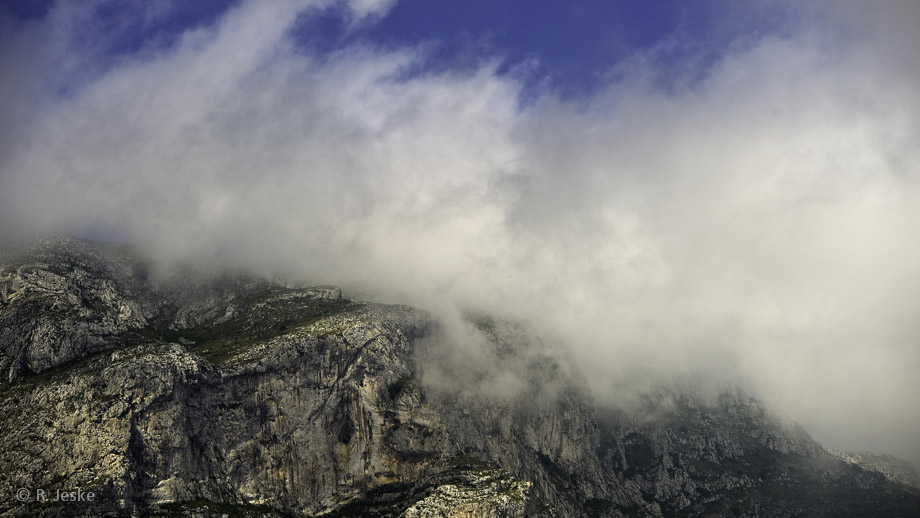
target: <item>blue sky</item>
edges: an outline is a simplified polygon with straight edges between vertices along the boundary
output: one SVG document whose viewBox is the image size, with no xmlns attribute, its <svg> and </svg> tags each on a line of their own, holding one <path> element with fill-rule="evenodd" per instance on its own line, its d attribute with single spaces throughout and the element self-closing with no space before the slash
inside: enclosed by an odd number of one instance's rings
<svg viewBox="0 0 920 518">
<path fill-rule="evenodd" d="M 357 44 L 389 49 L 426 45 L 427 58 L 414 69 L 414 73 L 475 68 L 489 60 L 500 64 L 499 72 L 512 75 L 523 82 L 522 96 L 528 98 L 547 92 L 565 98 L 585 97 L 617 79 L 618 66 L 640 57 L 655 66 L 657 83 L 664 88 L 701 78 L 728 50 L 751 45 L 766 36 L 788 32 L 794 19 L 781 2 L 738 3 L 721 0 L 660 0 L 651 2 L 627 0 L 530 1 L 526 0 L 449 2 L 445 1 L 405 0 L 394 3 L 383 15 L 355 24 L 341 3 L 325 8 L 319 16 L 312 11 L 293 27 L 292 36 L 303 51 L 322 55 Z M 203 0 L 192 2 L 133 2 L 117 0 L 99 3 L 93 11 L 93 29 L 105 28 L 105 33 L 92 36 L 99 46 L 97 59 L 116 63 L 139 51 L 170 47 L 186 31 L 211 25 L 240 2 L 236 0 Z M 18 1 L 5 0 L 3 8 L 14 25 L 43 17 L 54 3 L 50 0 Z"/>
<path fill-rule="evenodd" d="M 690 2 L 667 0 L 651 2 L 590 0 L 566 1 L 511 1 L 430 2 L 423 0 L 398 2 L 385 18 L 358 35 L 378 44 L 414 44 L 421 41 L 433 41 L 436 49 L 430 61 L 430 67 L 445 62 L 463 64 L 490 57 L 500 59 L 505 72 L 523 66 L 529 85 L 540 84 L 563 96 L 575 96 L 589 94 L 611 79 L 611 73 L 618 64 L 635 56 L 658 49 L 655 58 L 664 73 L 661 80 L 668 81 L 688 73 L 700 73 L 700 69 L 686 71 L 685 64 L 692 59 L 702 68 L 716 59 L 735 40 L 754 37 L 778 28 L 779 9 L 744 10 L 730 7 L 729 3 L 699 0 Z"/>
</svg>

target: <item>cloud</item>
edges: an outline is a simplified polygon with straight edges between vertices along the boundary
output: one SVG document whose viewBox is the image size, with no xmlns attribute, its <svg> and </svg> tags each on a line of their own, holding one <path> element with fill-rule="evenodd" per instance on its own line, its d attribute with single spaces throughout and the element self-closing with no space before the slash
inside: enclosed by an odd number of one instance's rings
<svg viewBox="0 0 920 518">
<path fill-rule="evenodd" d="M 212 25 L 190 30 L 177 40 L 80 74 L 57 63 L 92 64 L 104 47 L 70 43 L 83 27 L 59 11 L 3 40 L 0 62 L 20 103 L 4 102 L 3 109 L 16 112 L 16 127 L 4 122 L 5 152 L 0 165 L 0 215 L 6 229 L 101 233 L 132 240 L 161 262 L 208 260 L 294 274 L 369 290 L 374 296 L 432 307 L 472 309 L 530 321 L 544 332 L 563 338 L 600 398 L 613 397 L 633 380 L 693 371 L 737 382 L 783 408 L 823 439 L 839 447 L 886 450 L 919 459 L 917 312 L 920 250 L 911 235 L 920 212 L 920 103 L 914 42 L 899 6 L 880 9 L 864 24 L 859 3 L 839 11 L 812 9 L 806 24 L 783 36 L 765 36 L 723 54 L 701 79 L 664 90 L 654 59 L 628 61 L 609 86 L 587 100 L 565 101 L 547 95 L 521 108 L 517 100 L 523 86 L 486 59 L 479 68 L 417 73 L 425 48 L 380 49 L 367 42 L 320 56 L 296 48 L 288 32 L 296 18 L 337 5 L 327 2 L 243 2 Z M 381 16 L 390 2 L 352 2 L 354 18 Z"/>
</svg>

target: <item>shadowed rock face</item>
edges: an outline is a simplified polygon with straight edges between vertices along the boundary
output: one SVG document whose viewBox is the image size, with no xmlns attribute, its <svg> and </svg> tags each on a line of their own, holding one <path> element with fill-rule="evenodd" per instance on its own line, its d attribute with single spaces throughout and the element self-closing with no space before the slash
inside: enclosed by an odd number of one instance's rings
<svg viewBox="0 0 920 518">
<path fill-rule="evenodd" d="M 920 492 L 910 484 L 909 468 L 864 455 L 862 463 L 829 454 L 803 431 L 737 390 L 709 396 L 667 387 L 648 394 L 636 409 L 598 408 L 570 368 L 523 325 L 484 318 L 471 319 L 492 349 L 494 364 L 515 367 L 519 390 L 493 395 L 480 377 L 450 389 L 425 382 L 440 360 L 438 327 L 427 313 L 412 308 L 348 301 L 334 287 L 301 288 L 240 276 L 150 278 L 140 260 L 126 252 L 55 236 L 0 255 L 0 364 L 3 374 L 0 403 L 0 495 L 15 495 L 17 488 L 30 488 L 34 498 L 22 503 L 11 497 L 0 501 L 0 513 L 11 516 L 405 516 L 409 517 L 640 516 L 915 516 L 920 514 Z M 95 493 L 94 502 L 35 502 L 34 492 L 79 489 Z"/>
</svg>

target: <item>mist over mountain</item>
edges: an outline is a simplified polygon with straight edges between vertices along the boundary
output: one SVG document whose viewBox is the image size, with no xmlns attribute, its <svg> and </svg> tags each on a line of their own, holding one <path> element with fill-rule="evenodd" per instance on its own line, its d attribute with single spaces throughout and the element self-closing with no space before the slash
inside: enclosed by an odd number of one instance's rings
<svg viewBox="0 0 920 518">
<path fill-rule="evenodd" d="M 706 378 L 717 386 L 736 385 L 789 414 L 822 443 L 844 450 L 878 451 L 920 462 L 920 348 L 917 344 L 920 277 L 915 222 L 920 220 L 920 92 L 915 3 L 775 3 L 782 15 L 769 30 L 738 30 L 761 11 L 727 10 L 717 25 L 728 32 L 717 53 L 670 56 L 697 40 L 678 30 L 595 71 L 591 93 L 574 98 L 539 80 L 540 60 L 507 63 L 499 49 L 437 67 L 435 44 L 376 41 L 369 32 L 401 4 L 365 1 L 237 2 L 181 30 L 168 31 L 169 3 L 116 10 L 111 2 L 50 2 L 35 15 L 4 14 L 0 26 L 0 230 L 8 237 L 55 232 L 132 245 L 149 261 L 153 278 L 186 266 L 280 276 L 312 284 L 334 284 L 377 302 L 410 304 L 434 313 L 457 354 L 432 357 L 429 380 L 465 384 L 464 372 L 489 373 L 496 363 L 487 340 L 466 321 L 471 314 L 528 323 L 547 342 L 545 355 L 569 361 L 595 399 L 611 406 L 634 405 L 660 380 Z M 301 45 L 314 20 L 337 18 L 344 35 L 331 50 Z M 514 370 L 490 380 L 495 395 L 513 397 L 529 386 Z M 126 34 L 144 34 L 124 51 Z"/>
</svg>

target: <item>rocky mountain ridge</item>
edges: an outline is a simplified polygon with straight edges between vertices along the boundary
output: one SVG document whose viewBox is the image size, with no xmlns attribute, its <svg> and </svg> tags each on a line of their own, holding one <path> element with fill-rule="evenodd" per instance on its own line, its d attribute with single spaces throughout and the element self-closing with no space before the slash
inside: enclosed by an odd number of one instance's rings
<svg viewBox="0 0 920 518">
<path fill-rule="evenodd" d="M 885 457 L 849 457 L 823 449 L 800 427 L 779 417 L 761 403 L 734 389 L 711 398 L 666 386 L 648 394 L 641 409 L 602 408 L 560 358 L 524 325 L 482 316 L 469 317 L 469 325 L 488 346 L 482 365 L 461 369 L 445 350 L 437 319 L 415 308 L 346 300 L 334 287 L 297 287 L 239 275 L 157 277 L 149 273 L 143 260 L 121 249 L 55 235 L 25 248 L 0 252 L 0 427 L 0 494 L 12 495 L 0 503 L 3 516 L 405 516 L 409 517 L 642 516 L 920 516 L 920 494 L 910 468 Z M 79 489 L 95 493 L 94 502 L 39 502 L 36 492 Z M 517 390 L 495 390 L 504 375 L 513 378 Z M 30 492 L 21 502 L 14 496 L 21 488 Z"/>
</svg>

